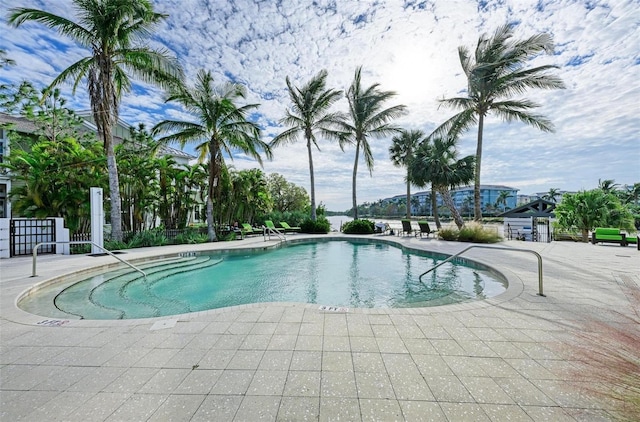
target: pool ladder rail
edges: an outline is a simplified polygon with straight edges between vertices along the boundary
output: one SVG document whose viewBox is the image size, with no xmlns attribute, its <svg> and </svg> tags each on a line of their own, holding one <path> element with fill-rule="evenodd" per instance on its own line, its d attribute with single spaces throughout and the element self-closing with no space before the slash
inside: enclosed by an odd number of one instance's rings
<svg viewBox="0 0 640 422">
<path fill-rule="evenodd" d="M 502 247 L 479 245 L 472 245 L 449 257 L 423 273 L 419 277 L 419 281 L 422 282 L 422 277 L 427 274 L 444 264 L 447 263 L 463 254 L 465 252 L 473 248 L 491 249 L 511 251 L 525 252 L 530 253 L 535 255 L 538 261 L 538 272 L 539 292 L 536 294 L 543 297 L 547 297 L 543 292 L 543 281 L 542 258 L 537 252 L 530 250 L 526 249 L 514 248 Z"/>
<path fill-rule="evenodd" d="M 145 272 L 134 265 L 119 257 L 114 254 L 110 251 L 103 247 L 91 241 L 56 241 L 54 242 L 43 242 L 36 244 L 33 249 L 32 272 L 31 277 L 37 277 L 37 273 L 36 269 L 37 263 L 37 254 L 38 248 L 42 245 L 69 244 L 90 244 L 102 250 L 108 254 L 131 268 L 136 271 L 140 273 L 146 278 L 147 276 Z"/>
<path fill-rule="evenodd" d="M 276 228 L 275 229 L 262 225 L 263 231 L 264 241 L 271 240 L 271 234 L 273 234 L 277 236 L 281 241 L 286 242 L 286 236 Z"/>
</svg>

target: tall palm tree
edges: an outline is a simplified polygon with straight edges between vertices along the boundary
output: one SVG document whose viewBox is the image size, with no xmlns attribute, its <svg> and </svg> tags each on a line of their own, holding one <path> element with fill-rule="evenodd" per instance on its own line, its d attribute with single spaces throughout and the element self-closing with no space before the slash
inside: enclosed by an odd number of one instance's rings
<svg viewBox="0 0 640 422">
<path fill-rule="evenodd" d="M 522 94 L 530 88 L 549 89 L 561 89 L 565 87 L 561 79 L 548 71 L 558 66 L 548 65 L 526 68 L 526 62 L 543 52 L 552 53 L 554 48 L 552 37 L 546 33 L 537 34 L 523 40 L 513 40 L 513 27 L 507 24 L 497 29 L 492 36 L 484 34 L 480 37 L 473 56 L 466 47 L 460 46 L 458 50 L 461 66 L 468 80 L 467 97 L 458 97 L 439 100 L 442 104 L 461 110 L 435 130 L 433 136 L 457 136 L 477 123 L 478 127 L 475 165 L 474 198 L 474 218 L 479 221 L 482 217 L 480 194 L 480 177 L 482 157 L 484 122 L 486 116 L 492 112 L 504 121 L 519 121 L 546 132 L 554 132 L 554 127 L 550 120 L 541 115 L 531 113 L 532 109 L 539 107 L 538 103 L 525 99 L 513 99 L 514 95 Z"/>
<path fill-rule="evenodd" d="M 16 8 L 10 10 L 8 22 L 16 27 L 27 21 L 35 21 L 56 30 L 62 35 L 68 36 L 91 51 L 90 55 L 82 58 L 61 72 L 49 85 L 48 91 L 68 80 L 74 80 L 73 93 L 82 80 L 86 78 L 93 118 L 106 152 L 110 195 L 112 236 L 113 240 L 122 240 L 121 207 L 118 174 L 114 148 L 112 129 L 117 121 L 121 95 L 131 89 L 130 74 L 144 81 L 166 86 L 182 78 L 182 72 L 176 60 L 169 57 L 167 51 L 151 49 L 145 46 L 136 46 L 135 42 L 149 34 L 150 29 L 167 16 L 153 12 L 151 0 L 73 0 L 79 22 L 36 9 Z"/>
<path fill-rule="evenodd" d="M 414 157 L 410 163 L 411 178 L 416 186 L 425 186 L 430 183 L 435 190 L 440 194 L 446 206 L 450 210 L 456 224 L 459 229 L 464 226 L 464 222 L 451 197 L 450 189 L 470 182 L 474 176 L 474 156 L 470 155 L 461 159 L 457 159 L 456 139 L 452 137 L 443 138 L 431 136 L 424 140 L 418 148 Z"/>
<path fill-rule="evenodd" d="M 275 137 L 270 143 L 270 147 L 277 147 L 281 145 L 295 142 L 301 134 L 306 141 L 309 164 L 311 200 L 311 219 L 315 221 L 317 217 L 315 193 L 315 183 L 312 150 L 312 145 L 319 149 L 317 136 L 322 136 L 329 139 L 339 140 L 342 134 L 339 129 L 339 125 L 342 120 L 342 114 L 338 112 L 330 112 L 329 110 L 343 95 L 342 90 L 326 89 L 327 70 L 322 70 L 300 88 L 293 85 L 287 75 L 286 82 L 292 107 L 286 111 L 286 115 L 280 122 L 289 128 Z"/>
<path fill-rule="evenodd" d="M 384 104 L 397 94 L 392 91 L 381 91 L 378 82 L 366 88 L 362 87 L 361 77 L 362 67 L 358 67 L 355 72 L 355 77 L 347 93 L 347 97 L 349 105 L 349 120 L 344 123 L 344 128 L 348 135 L 343 139 L 343 143 L 347 142 L 355 145 L 355 155 L 352 184 L 352 197 L 354 213 L 354 219 L 358 219 L 358 212 L 356 194 L 356 185 L 359 156 L 361 150 L 370 175 L 373 169 L 374 159 L 369 138 L 378 138 L 399 133 L 400 129 L 389 122 L 404 114 L 407 107 L 400 105 L 384 108 Z"/>
<path fill-rule="evenodd" d="M 195 121 L 187 121 L 165 120 L 157 124 L 153 129 L 154 134 L 171 132 L 158 140 L 163 143 L 178 142 L 183 146 L 188 143 L 197 143 L 196 149 L 199 153 L 199 162 L 208 161 L 207 221 L 209 241 L 216 241 L 213 214 L 213 202 L 221 190 L 217 188 L 220 178 L 225 154 L 233 160 L 233 152 L 240 151 L 254 158 L 261 164 L 260 150 L 264 151 L 267 157 L 271 157 L 270 147 L 259 139 L 260 131 L 257 124 L 248 120 L 249 114 L 259 106 L 256 104 L 236 105 L 235 101 L 245 98 L 245 89 L 242 85 L 227 83 L 216 86 L 210 72 L 202 70 L 197 73 L 195 86 L 193 88 L 182 85 L 175 85 L 168 93 L 167 102 L 174 101 L 180 104 L 193 116 Z"/>
<path fill-rule="evenodd" d="M 403 130 L 400 135 L 394 136 L 392 139 L 392 144 L 389 149 L 391 160 L 394 165 L 400 167 L 404 166 L 407 170 L 406 180 L 407 184 L 406 199 L 407 205 L 406 216 L 407 220 L 411 218 L 411 205 L 412 205 L 410 189 L 411 183 L 409 168 L 409 162 L 420 141 L 424 136 L 423 132 L 419 130 L 413 130 L 409 131 Z"/>
</svg>

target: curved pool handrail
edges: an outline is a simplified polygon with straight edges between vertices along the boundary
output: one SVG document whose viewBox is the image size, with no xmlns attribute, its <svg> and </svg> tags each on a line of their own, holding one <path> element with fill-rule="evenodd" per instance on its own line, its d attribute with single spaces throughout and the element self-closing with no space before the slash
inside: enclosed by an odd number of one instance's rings
<svg viewBox="0 0 640 422">
<path fill-rule="evenodd" d="M 420 282 L 422 283 L 422 277 L 432 271 L 444 264 L 452 260 L 461 255 L 465 252 L 473 248 L 492 249 L 504 250 L 509 251 L 514 251 L 525 252 L 534 254 L 537 258 L 538 262 L 538 270 L 539 292 L 536 294 L 543 297 L 547 296 L 543 292 L 543 282 L 542 259 L 541 255 L 534 251 L 526 249 L 516 248 L 499 247 L 495 246 L 476 245 L 472 245 L 449 257 L 423 273 L 418 277 Z"/>
<path fill-rule="evenodd" d="M 262 226 L 263 230 L 263 234 L 265 242 L 267 241 L 267 237 L 268 235 L 270 241 L 270 238 L 271 233 L 272 233 L 278 237 L 281 241 L 286 242 L 286 236 L 282 233 L 276 228 L 274 229 L 270 227 L 264 225 Z"/>
<path fill-rule="evenodd" d="M 136 271 L 142 274 L 146 278 L 147 276 L 145 272 L 132 264 L 121 258 L 120 258 L 105 248 L 91 241 L 54 241 L 52 242 L 43 242 L 36 244 L 33 250 L 32 275 L 31 277 L 36 277 L 37 275 L 36 271 L 37 253 L 38 248 L 42 245 L 71 244 L 90 244 L 102 250 Z"/>
</svg>

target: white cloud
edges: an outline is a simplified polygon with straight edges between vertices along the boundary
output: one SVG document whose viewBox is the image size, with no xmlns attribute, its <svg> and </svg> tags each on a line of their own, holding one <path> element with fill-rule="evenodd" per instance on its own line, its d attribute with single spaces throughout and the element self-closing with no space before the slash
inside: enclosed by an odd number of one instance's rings
<svg viewBox="0 0 640 422">
<path fill-rule="evenodd" d="M 541 104 L 539 112 L 554 121 L 556 133 L 544 133 L 518 123 L 506 124 L 490 117 L 485 128 L 482 182 L 513 186 L 525 193 L 545 191 L 552 187 L 567 190 L 596 187 L 598 179 L 613 179 L 622 184 L 640 181 L 640 121 L 637 117 L 640 99 L 638 41 L 640 37 L 640 7 L 635 0 L 589 2 L 562 0 L 479 2 L 475 0 L 436 0 L 421 2 L 318 1 L 311 7 L 307 1 L 274 2 L 182 0 L 155 0 L 156 10 L 169 15 L 149 45 L 174 51 L 191 79 L 199 69 L 211 70 L 222 83 L 229 75 L 249 88 L 248 102 L 261 103 L 259 123 L 264 126 L 265 141 L 283 129 L 276 125 L 289 105 L 285 82 L 287 75 L 297 85 L 303 84 L 321 69 L 329 70 L 328 85 L 347 90 L 357 66 L 364 65 L 364 84 L 380 83 L 383 89 L 397 91 L 397 102 L 407 105 L 410 113 L 396 122 L 406 128 L 418 128 L 428 133 L 456 111 L 440 107 L 437 98 L 456 96 L 467 86 L 456 52 L 459 45 L 474 49 L 478 36 L 508 22 L 517 23 L 518 38 L 545 31 L 552 34 L 557 46 L 555 56 L 539 56 L 532 64 L 555 64 L 568 89 L 562 91 L 529 93 L 525 96 Z M 16 30 L 1 22 L 2 46 L 19 66 L 0 70 L 0 81 L 17 82 L 24 78 L 44 84 L 87 52 L 35 23 Z M 318 202 L 323 201 L 330 209 L 343 210 L 351 207 L 351 179 L 354 155 L 353 147 L 342 152 L 338 147 L 321 140 L 321 151 L 313 151 Z M 372 141 L 376 161 L 372 178 L 361 161 L 359 168 L 357 198 L 360 203 L 404 193 L 404 169 L 393 167 L 388 158 L 389 139 Z M 163 104 L 162 91 L 147 87 L 122 99 L 121 117 L 133 124 L 144 122 L 149 127 L 165 118 L 189 118 L 177 107 Z M 309 190 L 309 173 L 306 146 L 303 140 L 274 150 L 274 161 L 264 163 L 264 172 L 277 172 Z M 11 7 L 34 7 L 73 17 L 71 0 L 5 0 L 0 8 L 3 17 Z M 476 133 L 474 128 L 460 140 L 460 155 L 475 154 Z M 87 108 L 87 98 L 80 88 L 71 103 Z M 238 169 L 256 165 L 239 156 L 233 163 Z"/>
</svg>

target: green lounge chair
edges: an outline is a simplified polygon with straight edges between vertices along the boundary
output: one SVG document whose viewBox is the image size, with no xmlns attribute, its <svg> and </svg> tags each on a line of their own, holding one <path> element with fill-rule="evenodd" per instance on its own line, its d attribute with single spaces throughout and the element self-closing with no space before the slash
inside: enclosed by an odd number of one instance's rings
<svg viewBox="0 0 640 422">
<path fill-rule="evenodd" d="M 277 233 L 282 234 L 282 232 L 285 230 L 277 228 L 271 220 L 265 220 L 265 225 L 267 228 L 272 230 Z"/>
<path fill-rule="evenodd" d="M 262 232 L 258 230 L 255 230 L 251 225 L 247 223 L 243 223 L 241 231 L 244 236 L 262 234 Z"/>
<path fill-rule="evenodd" d="M 301 230 L 301 228 L 296 226 L 297 227 L 292 227 L 286 222 L 280 221 L 279 223 L 281 227 L 286 231 L 284 232 L 300 232 Z"/>
</svg>

